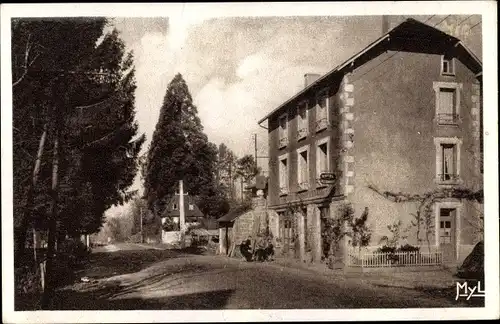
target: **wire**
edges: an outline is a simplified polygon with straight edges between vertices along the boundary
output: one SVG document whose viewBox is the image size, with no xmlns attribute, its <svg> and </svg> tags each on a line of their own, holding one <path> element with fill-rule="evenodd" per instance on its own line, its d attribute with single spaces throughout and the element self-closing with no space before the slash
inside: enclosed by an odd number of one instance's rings
<svg viewBox="0 0 500 324">
<path fill-rule="evenodd" d="M 480 21 L 474 25 L 467 30 L 466 32 L 470 31 L 471 30 L 483 22 L 481 21 Z"/>
<path fill-rule="evenodd" d="M 448 18 L 452 15 L 447 15 L 446 17 L 442 19 L 439 23 L 435 24 L 434 27 L 436 27 L 442 23 Z"/>
<path fill-rule="evenodd" d="M 458 26 L 459 26 L 466 21 L 472 17 L 474 15 L 470 15 L 467 17 L 458 24 Z"/>
</svg>

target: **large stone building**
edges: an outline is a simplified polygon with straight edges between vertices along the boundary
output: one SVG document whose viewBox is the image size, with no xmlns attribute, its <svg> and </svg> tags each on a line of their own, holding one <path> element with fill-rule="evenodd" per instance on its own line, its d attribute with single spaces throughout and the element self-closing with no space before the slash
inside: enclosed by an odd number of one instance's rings
<svg viewBox="0 0 500 324">
<path fill-rule="evenodd" d="M 464 187 L 476 190 L 482 188 L 482 97 L 481 86 L 482 63 L 460 40 L 437 29 L 412 19 L 407 19 L 348 60 L 322 76 L 305 74 L 305 88 L 265 116 L 258 124 L 267 121 L 269 148 L 269 186 L 268 207 L 277 214 L 278 220 L 273 225 L 282 249 L 303 260 L 321 261 L 322 255 L 321 233 L 326 217 L 337 217 L 339 207 L 346 203 L 352 204 L 358 217 L 366 206 L 369 210 L 369 224 L 373 232 L 371 244 L 378 245 L 382 236 L 389 235 L 387 226 L 401 220 L 403 227 L 408 226 L 407 243 L 415 245 L 430 245 L 442 252 L 444 263 L 456 264 L 465 258 L 479 238 L 469 220 L 480 218 L 482 207 L 463 199 L 450 198 L 437 201 L 434 205 L 434 217 L 426 244 L 422 232 L 417 240 L 414 226 L 410 225 L 418 203 L 399 203 L 388 200 L 374 191 L 374 187 L 384 191 L 422 194 L 441 188 Z M 334 184 L 320 181 L 321 173 L 337 179 Z"/>
</svg>

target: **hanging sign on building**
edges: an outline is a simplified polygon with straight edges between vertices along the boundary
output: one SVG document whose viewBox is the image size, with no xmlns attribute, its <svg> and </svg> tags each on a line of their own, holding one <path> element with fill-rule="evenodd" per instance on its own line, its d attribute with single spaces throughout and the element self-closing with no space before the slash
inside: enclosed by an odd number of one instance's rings
<svg viewBox="0 0 500 324">
<path fill-rule="evenodd" d="M 321 173 L 319 179 L 319 181 L 323 184 L 327 185 L 328 184 L 334 184 L 336 181 L 336 175 L 333 173 Z"/>
</svg>

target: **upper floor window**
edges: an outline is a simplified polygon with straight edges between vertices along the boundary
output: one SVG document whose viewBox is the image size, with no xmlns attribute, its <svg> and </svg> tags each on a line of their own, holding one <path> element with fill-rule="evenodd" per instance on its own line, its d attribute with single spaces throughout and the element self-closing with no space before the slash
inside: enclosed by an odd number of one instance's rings
<svg viewBox="0 0 500 324">
<path fill-rule="evenodd" d="M 330 164 L 329 141 L 329 137 L 326 138 L 321 140 L 317 142 L 316 161 L 316 168 L 317 178 L 319 179 L 321 174 L 330 172 Z"/>
<path fill-rule="evenodd" d="M 449 58 L 445 56 L 442 56 L 441 59 L 441 74 L 443 75 L 450 76 L 454 76 L 455 74 L 455 62 L 453 58 Z"/>
<path fill-rule="evenodd" d="M 458 184 L 460 181 L 460 150 L 462 142 L 459 138 L 435 138 L 436 154 L 436 179 L 439 184 Z"/>
<path fill-rule="evenodd" d="M 436 97 L 436 119 L 439 125 L 456 125 L 459 123 L 460 119 L 459 111 L 460 107 L 460 96 L 461 84 L 450 82 L 434 82 L 433 86 L 435 91 Z"/>
<path fill-rule="evenodd" d="M 189 210 L 192 210 L 190 211 L 194 210 L 194 205 L 193 204 L 189 204 Z"/>
<path fill-rule="evenodd" d="M 308 136 L 308 111 L 307 102 L 303 102 L 297 106 L 297 140 L 300 140 Z"/>
<path fill-rule="evenodd" d="M 279 118 L 279 149 L 288 145 L 288 116 L 289 115 L 285 114 Z"/>
<path fill-rule="evenodd" d="M 178 210 L 178 206 L 175 202 L 172 207 L 173 210 Z"/>
<path fill-rule="evenodd" d="M 298 190 L 307 190 L 309 187 L 309 151 L 308 146 L 297 149 L 297 174 Z"/>
<path fill-rule="evenodd" d="M 289 186 L 288 167 L 288 156 L 286 153 L 285 155 L 279 157 L 279 195 L 283 195 L 288 193 Z"/>
<path fill-rule="evenodd" d="M 317 106 L 316 115 L 316 132 L 320 131 L 326 128 L 327 128 L 328 122 L 328 92 L 325 90 L 318 95 L 317 99 L 317 103 L 316 108 Z"/>
</svg>

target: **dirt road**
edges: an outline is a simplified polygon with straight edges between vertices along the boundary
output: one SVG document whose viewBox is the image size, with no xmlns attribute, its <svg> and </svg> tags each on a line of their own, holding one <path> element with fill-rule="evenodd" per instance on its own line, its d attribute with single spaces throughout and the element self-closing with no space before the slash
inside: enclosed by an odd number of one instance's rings
<svg viewBox="0 0 500 324">
<path fill-rule="evenodd" d="M 109 247 L 106 252 L 94 253 L 91 265 L 81 274 L 90 277 L 91 283 L 78 283 L 61 291 L 63 299 L 59 302 L 58 309 L 277 309 L 300 308 L 388 308 L 415 307 L 455 307 L 460 306 L 451 298 L 437 297 L 430 294 L 414 290 L 377 286 L 341 275 L 322 275 L 299 269 L 284 267 L 271 263 L 250 263 L 218 256 L 188 254 L 177 251 L 165 251 L 149 249 L 142 245 L 127 244 Z"/>
</svg>

